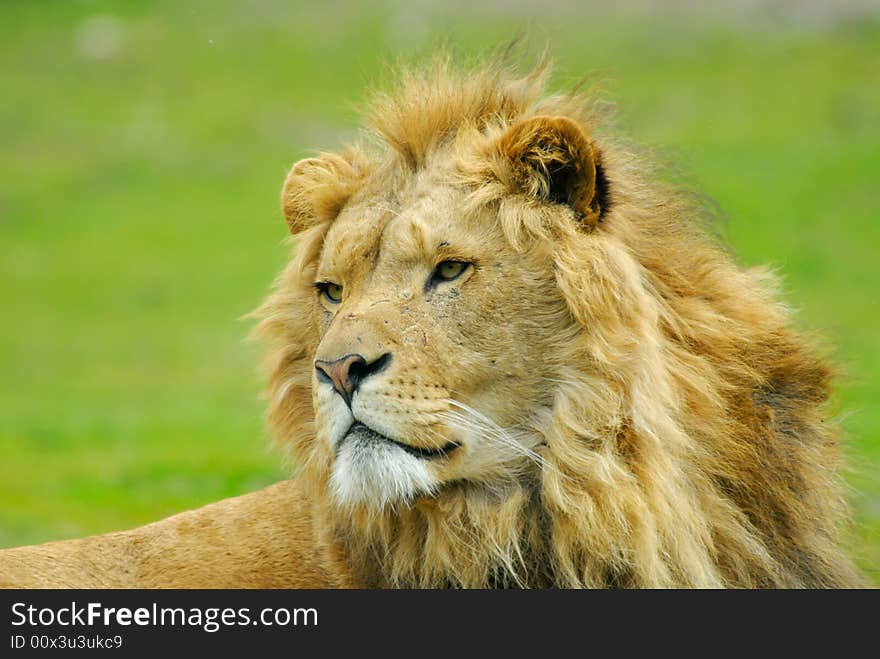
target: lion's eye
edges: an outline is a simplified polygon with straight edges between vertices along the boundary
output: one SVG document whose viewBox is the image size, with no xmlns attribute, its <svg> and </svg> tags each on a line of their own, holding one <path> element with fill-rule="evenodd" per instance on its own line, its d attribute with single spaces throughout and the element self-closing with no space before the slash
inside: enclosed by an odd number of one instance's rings
<svg viewBox="0 0 880 659">
<path fill-rule="evenodd" d="M 315 286 L 326 299 L 333 304 L 339 304 L 342 300 L 343 287 L 341 285 L 330 282 L 318 282 Z"/>
<path fill-rule="evenodd" d="M 466 270 L 470 264 L 466 262 L 449 260 L 439 263 L 433 273 L 432 279 L 443 281 L 451 281 L 461 276 Z"/>
</svg>

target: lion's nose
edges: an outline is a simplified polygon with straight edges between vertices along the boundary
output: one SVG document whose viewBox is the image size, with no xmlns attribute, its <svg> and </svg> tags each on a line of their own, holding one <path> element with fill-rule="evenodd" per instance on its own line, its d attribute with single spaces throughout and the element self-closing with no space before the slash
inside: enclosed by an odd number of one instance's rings
<svg viewBox="0 0 880 659">
<path fill-rule="evenodd" d="M 369 363 L 361 354 L 350 354 L 335 360 L 315 360 L 315 366 L 318 379 L 331 383 L 336 391 L 340 394 L 350 407 L 353 394 L 363 380 L 385 368 L 391 358 L 390 352 L 385 354 Z"/>
</svg>

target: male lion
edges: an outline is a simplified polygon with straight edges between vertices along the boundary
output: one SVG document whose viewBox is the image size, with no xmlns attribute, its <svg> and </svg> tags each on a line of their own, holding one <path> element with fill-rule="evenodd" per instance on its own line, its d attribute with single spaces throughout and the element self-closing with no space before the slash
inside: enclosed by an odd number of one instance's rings
<svg viewBox="0 0 880 659">
<path fill-rule="evenodd" d="M 518 79 L 499 63 L 464 73 L 442 58 L 425 71 L 406 73 L 397 91 L 374 99 L 370 124 L 379 137 L 375 144 L 296 162 L 282 187 L 282 210 L 296 242 L 295 257 L 260 310 L 258 334 L 270 343 L 269 418 L 276 437 L 292 450 L 299 472 L 295 479 L 126 532 L 5 551 L 0 556 L 0 581 L 7 586 L 154 587 L 489 587 L 841 587 L 862 583 L 836 538 L 846 513 L 838 478 L 838 431 L 823 412 L 832 372 L 795 330 L 768 271 L 742 268 L 701 228 L 701 210 L 684 194 L 655 181 L 644 162 L 604 135 L 589 100 L 580 94 L 543 97 L 546 66 Z"/>
</svg>

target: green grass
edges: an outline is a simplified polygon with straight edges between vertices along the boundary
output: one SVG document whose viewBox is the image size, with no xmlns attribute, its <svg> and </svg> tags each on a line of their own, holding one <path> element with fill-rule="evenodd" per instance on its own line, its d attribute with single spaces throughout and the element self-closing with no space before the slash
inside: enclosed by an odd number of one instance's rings
<svg viewBox="0 0 880 659">
<path fill-rule="evenodd" d="M 880 583 L 880 377 L 878 250 L 880 246 L 880 22 L 875 18 L 803 21 L 731 10 L 724 15 L 564 9 L 542 15 L 536 3 L 518 3 L 515 13 L 460 4 L 378 2 L 345 10 L 337 3 L 302 6 L 285 2 L 14 2 L 0 6 L 0 141 L 0 526 L 0 546 L 43 541 L 128 527 L 272 482 L 283 475 L 280 457 L 267 449 L 258 371 L 259 349 L 243 341 L 250 324 L 238 319 L 258 304 L 286 258 L 285 231 L 277 207 L 278 190 L 289 163 L 315 150 L 338 147 L 356 129 L 358 103 L 392 60 L 423 55 L 444 40 L 463 53 L 480 53 L 526 26 L 536 47 L 552 43 L 558 86 L 597 71 L 606 96 L 619 104 L 622 129 L 682 169 L 725 213 L 725 233 L 745 264 L 769 263 L 778 267 L 802 327 L 821 330 L 845 369 L 837 404 L 848 434 L 856 528 L 854 543 L 860 562 Z"/>
</svg>

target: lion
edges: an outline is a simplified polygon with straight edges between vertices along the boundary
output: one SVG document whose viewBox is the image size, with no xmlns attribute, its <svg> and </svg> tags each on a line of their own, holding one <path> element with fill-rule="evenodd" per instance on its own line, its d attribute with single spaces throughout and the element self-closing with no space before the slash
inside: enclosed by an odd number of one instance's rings
<svg viewBox="0 0 880 659">
<path fill-rule="evenodd" d="M 291 480 L 125 532 L 4 551 L 0 556 L 0 581 L 7 586 L 46 587 L 635 587 L 853 587 L 863 583 L 839 540 L 849 518 L 841 487 L 839 430 L 825 412 L 834 370 L 795 328 L 768 269 L 741 267 L 706 226 L 707 211 L 609 131 L 607 112 L 585 91 L 547 95 L 548 64 L 521 75 L 500 60 L 467 70 L 443 55 L 427 67 L 405 71 L 392 91 L 374 96 L 369 114 L 370 137 L 344 150 L 298 161 L 282 184 L 281 209 L 295 243 L 295 254 L 259 311 L 256 333 L 268 346 L 268 422 L 278 443 L 290 450 L 297 472 Z"/>
</svg>

